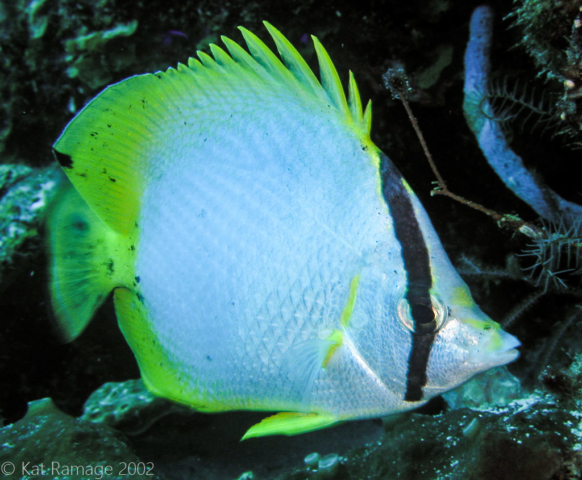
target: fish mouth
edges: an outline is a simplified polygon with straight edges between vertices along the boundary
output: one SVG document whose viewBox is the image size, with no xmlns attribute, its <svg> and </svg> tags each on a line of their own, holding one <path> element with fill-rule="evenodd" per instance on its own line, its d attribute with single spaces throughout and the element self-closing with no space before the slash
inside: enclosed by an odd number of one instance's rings
<svg viewBox="0 0 582 480">
<path fill-rule="evenodd" d="M 471 354 L 469 358 L 469 363 L 484 364 L 491 367 L 504 365 L 514 361 L 519 357 L 520 353 L 517 348 L 521 346 L 521 342 L 514 336 L 500 329 L 496 333 L 483 348 L 478 349 Z"/>
<path fill-rule="evenodd" d="M 484 352 L 474 352 L 470 354 L 467 360 L 468 363 L 478 365 L 484 368 L 490 368 L 507 364 L 514 361 L 519 357 L 520 353 L 515 347 L 504 351 Z"/>
<path fill-rule="evenodd" d="M 516 348 L 515 348 L 505 351 L 499 352 L 498 351 L 496 356 L 501 365 L 503 365 L 514 361 L 519 357 L 520 353 Z"/>
<path fill-rule="evenodd" d="M 498 351 L 499 356 L 505 356 L 511 359 L 507 362 L 517 359 L 520 352 L 516 349 L 521 346 L 521 342 L 514 336 L 502 330 L 499 333 L 502 343 L 501 347 Z"/>
</svg>

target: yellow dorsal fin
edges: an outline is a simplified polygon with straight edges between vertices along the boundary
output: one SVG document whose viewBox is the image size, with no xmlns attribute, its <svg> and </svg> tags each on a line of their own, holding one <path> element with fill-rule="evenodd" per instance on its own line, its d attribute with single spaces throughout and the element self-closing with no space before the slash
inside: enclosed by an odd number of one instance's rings
<svg viewBox="0 0 582 480">
<path fill-rule="evenodd" d="M 152 139 L 157 137 L 160 125 L 169 111 L 176 108 L 180 99 L 172 96 L 172 88 L 184 91 L 184 84 L 176 78 L 179 73 L 173 68 L 162 74 L 135 76 L 107 88 L 87 105 L 67 126 L 52 148 L 56 158 L 75 187 L 99 217 L 116 232 L 127 235 L 136 227 L 145 177 L 151 166 L 146 163 Z"/>
<path fill-rule="evenodd" d="M 322 94 L 324 93 L 317 78 L 299 53 L 287 39 L 272 25 L 265 21 L 264 24 L 271 35 L 276 45 L 278 51 L 283 61 L 287 68 L 305 89 L 314 96 L 323 98 Z"/>
<path fill-rule="evenodd" d="M 234 61 L 223 49 L 218 46 L 214 44 L 210 44 L 209 47 L 216 63 L 221 66 L 227 68 L 231 67 Z"/>
<path fill-rule="evenodd" d="M 281 82 L 293 82 L 295 78 L 292 74 L 265 44 L 254 34 L 248 30 L 242 27 L 239 27 L 251 54 L 254 60 L 258 62 L 261 66 L 265 68 L 271 76 Z"/>
<path fill-rule="evenodd" d="M 362 125 L 361 129 L 362 127 L 368 134 L 371 130 L 372 122 L 372 104 L 371 100 L 369 100 L 363 114 Z"/>
<path fill-rule="evenodd" d="M 301 101 L 315 103 L 321 111 L 327 111 L 330 105 L 340 120 L 344 122 L 360 137 L 369 139 L 371 112 L 369 105 L 364 113 L 356 82 L 350 73 L 348 102 L 335 67 L 321 43 L 313 36 L 322 78 L 320 83 L 297 51 L 277 29 L 265 22 L 266 27 L 274 40 L 282 61 L 254 34 L 241 27 L 241 31 L 251 53 L 224 36 L 223 41 L 229 53 L 214 44 L 209 47 L 213 56 L 198 51 L 198 59 L 189 59 L 187 66 L 181 64 L 164 72 L 135 76 L 107 88 L 84 108 L 70 123 L 54 145 L 55 156 L 76 188 L 97 215 L 115 232 L 125 235 L 131 234 L 137 225 L 145 183 L 150 176 L 159 174 L 163 162 L 172 161 L 164 157 L 168 134 L 190 123 L 190 116 L 198 108 L 210 112 L 215 108 L 227 109 L 227 93 L 245 91 L 242 87 L 251 87 L 258 92 L 276 89 L 289 93 Z M 195 115 L 197 123 L 187 133 L 193 136 L 203 123 L 211 121 L 212 116 Z"/>
<path fill-rule="evenodd" d="M 304 433 L 328 427 L 340 422 L 335 416 L 313 413 L 286 412 L 282 412 L 266 418 L 259 423 L 251 427 L 242 438 L 241 441 L 251 438 L 274 435 L 283 435 L 290 436 Z"/>
<path fill-rule="evenodd" d="M 353 74 L 351 70 L 349 72 L 348 97 L 348 101 L 350 110 L 352 117 L 357 119 L 362 118 L 362 105 L 358 87 Z"/>
<path fill-rule="evenodd" d="M 351 116 L 347 103 L 344 91 L 338 74 L 328 53 L 316 37 L 312 36 L 319 63 L 321 82 L 323 87 L 336 109 L 338 109 L 343 115 L 347 117 Z"/>
<path fill-rule="evenodd" d="M 226 37 L 222 37 L 223 42 L 227 48 L 234 62 L 244 67 L 249 71 L 255 73 L 259 78 L 263 78 L 267 75 L 265 69 L 245 50 L 235 42 Z"/>
</svg>

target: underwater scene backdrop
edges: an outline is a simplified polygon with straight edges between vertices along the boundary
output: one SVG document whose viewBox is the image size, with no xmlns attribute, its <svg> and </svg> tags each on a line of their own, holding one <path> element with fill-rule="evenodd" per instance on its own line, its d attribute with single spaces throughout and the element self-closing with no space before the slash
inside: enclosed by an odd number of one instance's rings
<svg viewBox="0 0 582 480">
<path fill-rule="evenodd" d="M 0 320 L 0 474 L 8 478 L 335 479 L 581 479 L 582 463 L 582 350 L 581 337 L 582 215 L 579 165 L 582 85 L 582 15 L 578 1 L 494 1 L 483 7 L 479 1 L 442 0 L 335 2 L 300 0 L 265 2 L 70 0 L 1 0 L 0 7 Z M 259 36 L 274 53 L 278 50 L 262 21 L 277 28 L 320 79 L 321 52 L 315 50 L 311 34 L 323 44 L 349 97 L 350 118 L 367 126 L 366 103 L 373 102 L 370 152 L 374 144 L 393 161 L 424 207 L 444 249 L 484 313 L 521 342 L 519 358 L 508 365 L 491 369 L 413 411 L 326 427 L 325 419 L 298 430 L 278 424 L 276 433 L 300 433 L 239 440 L 277 410 L 202 413 L 151 393 L 140 378 L 144 372 L 118 327 L 119 307 L 109 295 L 85 331 L 67 335 L 52 307 L 48 229 L 58 189 L 77 157 L 55 143 L 68 122 L 106 87 L 134 75 L 157 72 L 184 63 L 199 50 L 218 58 L 212 44 L 223 45 L 222 34 L 246 48 L 239 25 Z M 348 298 L 339 330 L 326 333 L 292 365 L 309 371 L 312 360 L 332 372 L 336 353 L 349 344 L 365 282 L 359 278 L 346 283 Z M 334 78 L 323 64 L 324 91 L 333 93 Z M 358 106 L 348 71 L 353 72 L 362 105 Z M 408 379 L 407 385 L 426 386 L 422 378 Z M 424 326 L 412 312 L 412 330 Z M 423 142 L 430 149 L 433 165 L 425 158 Z M 160 382 L 145 380 L 152 391 Z M 433 311 L 441 304 L 431 294 Z M 378 163 L 386 179 L 387 163 Z M 409 388 L 406 401 L 417 401 Z M 425 138 L 417 138 L 413 122 Z"/>
</svg>

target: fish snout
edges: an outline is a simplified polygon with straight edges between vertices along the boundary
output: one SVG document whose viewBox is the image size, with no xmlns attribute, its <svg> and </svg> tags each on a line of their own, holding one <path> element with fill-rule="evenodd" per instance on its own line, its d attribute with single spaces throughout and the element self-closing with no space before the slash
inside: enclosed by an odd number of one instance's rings
<svg viewBox="0 0 582 480">
<path fill-rule="evenodd" d="M 493 329 L 490 335 L 483 337 L 479 343 L 472 350 L 468 358 L 468 363 L 481 364 L 486 368 L 490 368 L 507 364 L 515 360 L 519 357 L 519 352 L 517 349 L 521 344 L 519 340 L 514 336 L 506 332 L 500 328 Z"/>
</svg>

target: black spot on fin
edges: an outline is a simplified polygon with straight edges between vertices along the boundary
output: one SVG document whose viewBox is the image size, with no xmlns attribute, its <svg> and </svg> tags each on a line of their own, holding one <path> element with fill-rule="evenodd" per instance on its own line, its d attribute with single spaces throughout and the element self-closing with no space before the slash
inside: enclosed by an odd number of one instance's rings
<svg viewBox="0 0 582 480">
<path fill-rule="evenodd" d="M 73 163 L 72 158 L 69 154 L 62 153 L 53 148 L 53 154 L 58 163 L 64 168 L 69 168 L 69 169 L 73 168 Z"/>
</svg>

